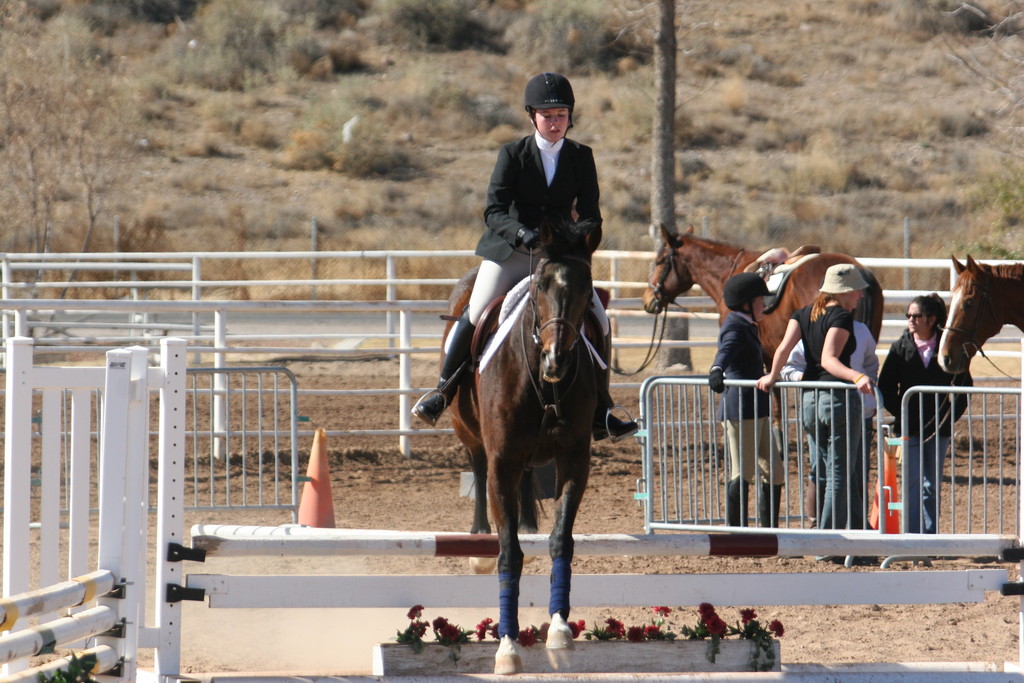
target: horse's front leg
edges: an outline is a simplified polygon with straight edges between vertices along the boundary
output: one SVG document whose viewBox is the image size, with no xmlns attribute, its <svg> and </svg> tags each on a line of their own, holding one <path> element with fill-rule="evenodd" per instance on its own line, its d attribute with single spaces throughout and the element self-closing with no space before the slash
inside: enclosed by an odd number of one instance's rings
<svg viewBox="0 0 1024 683">
<path fill-rule="evenodd" d="M 488 493 L 499 542 L 499 553 L 497 563 L 499 586 L 499 622 L 498 627 L 499 645 L 495 659 L 495 674 L 514 674 L 522 672 L 522 662 L 518 641 L 519 633 L 518 610 L 519 588 L 523 565 L 523 554 L 517 534 L 518 518 L 518 490 L 522 469 L 503 467 L 499 458 L 492 458 L 488 474 Z"/>
<path fill-rule="evenodd" d="M 570 611 L 571 566 L 574 555 L 573 527 L 586 485 L 589 467 L 589 444 L 564 468 L 559 467 L 559 483 L 560 493 L 553 530 L 549 538 L 549 547 L 552 564 L 550 585 L 549 612 L 551 618 L 547 639 L 547 649 L 570 649 L 574 647 L 572 632 L 567 622 Z"/>
</svg>

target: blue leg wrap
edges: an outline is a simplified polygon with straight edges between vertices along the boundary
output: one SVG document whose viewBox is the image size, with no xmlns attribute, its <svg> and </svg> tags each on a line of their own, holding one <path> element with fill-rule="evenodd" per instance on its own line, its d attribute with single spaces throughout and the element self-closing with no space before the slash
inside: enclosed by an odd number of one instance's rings
<svg viewBox="0 0 1024 683">
<path fill-rule="evenodd" d="M 550 591 L 549 614 L 561 613 L 564 618 L 568 618 L 570 607 L 569 601 L 571 580 L 571 559 L 566 557 L 558 557 L 552 559 L 552 568 L 550 578 Z"/>
<path fill-rule="evenodd" d="M 519 586 L 519 578 L 509 573 L 499 573 L 499 617 L 498 632 L 499 638 L 507 635 L 516 640 L 519 635 L 518 610 Z"/>
</svg>

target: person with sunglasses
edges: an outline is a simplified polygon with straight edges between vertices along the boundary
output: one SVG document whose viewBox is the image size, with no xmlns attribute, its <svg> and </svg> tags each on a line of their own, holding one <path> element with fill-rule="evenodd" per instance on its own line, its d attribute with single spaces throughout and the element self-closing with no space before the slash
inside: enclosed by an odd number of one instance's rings
<svg viewBox="0 0 1024 683">
<path fill-rule="evenodd" d="M 936 354 L 941 331 L 946 321 L 946 306 L 937 293 L 914 297 L 906 310 L 907 328 L 891 346 L 879 374 L 878 385 L 885 409 L 894 417 L 893 434 L 902 437 L 906 497 L 904 501 L 904 531 L 911 533 L 937 533 L 940 504 L 940 487 L 952 433 L 952 425 L 963 413 L 967 406 L 966 396 L 954 394 L 912 394 L 907 406 L 907 413 L 903 412 L 903 396 L 914 386 L 973 386 L 973 381 L 969 372 L 953 375 L 941 370 Z"/>
</svg>

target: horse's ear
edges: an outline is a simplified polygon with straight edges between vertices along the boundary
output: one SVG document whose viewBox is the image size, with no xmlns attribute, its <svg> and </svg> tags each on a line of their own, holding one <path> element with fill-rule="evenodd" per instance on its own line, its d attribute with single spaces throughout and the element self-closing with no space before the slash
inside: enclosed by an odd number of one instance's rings
<svg viewBox="0 0 1024 683">
<path fill-rule="evenodd" d="M 958 275 L 962 273 L 967 267 L 959 261 L 956 257 L 951 257 L 953 264 L 955 270 Z"/>
<path fill-rule="evenodd" d="M 602 224 L 598 221 L 586 234 L 585 242 L 589 253 L 592 254 L 597 250 L 602 240 L 603 232 Z"/>
<path fill-rule="evenodd" d="M 550 242 L 552 235 L 551 221 L 549 218 L 545 218 L 539 223 L 538 229 L 541 243 L 546 244 Z"/>
<path fill-rule="evenodd" d="M 975 271 L 979 270 L 979 264 L 975 261 L 971 255 L 967 255 L 966 269 Z"/>
<path fill-rule="evenodd" d="M 689 224 L 687 230 L 686 229 L 687 234 L 694 234 L 694 226 L 691 224 Z"/>
<path fill-rule="evenodd" d="M 669 231 L 667 227 L 663 223 L 659 223 L 659 227 L 661 232 L 662 238 L 666 244 L 673 248 L 677 248 L 680 244 L 680 240 L 678 235 Z"/>
</svg>

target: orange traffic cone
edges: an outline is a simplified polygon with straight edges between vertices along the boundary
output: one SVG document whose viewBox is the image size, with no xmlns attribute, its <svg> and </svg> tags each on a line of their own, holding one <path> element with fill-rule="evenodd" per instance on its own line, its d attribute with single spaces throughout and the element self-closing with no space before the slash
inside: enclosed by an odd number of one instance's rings
<svg viewBox="0 0 1024 683">
<path fill-rule="evenodd" d="M 870 514 L 870 526 L 875 529 L 880 528 L 880 517 L 884 512 L 885 516 L 886 534 L 895 534 L 901 532 L 899 507 L 889 505 L 899 502 L 899 488 L 897 478 L 898 461 L 902 449 L 898 438 L 886 438 L 883 451 L 885 475 L 884 482 L 880 480 L 877 485 L 877 496 L 873 502 Z"/>
<path fill-rule="evenodd" d="M 336 528 L 326 447 L 326 437 L 324 429 L 318 428 L 315 433 L 307 470 L 307 474 L 298 510 L 298 523 L 319 528 Z"/>
</svg>

